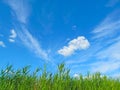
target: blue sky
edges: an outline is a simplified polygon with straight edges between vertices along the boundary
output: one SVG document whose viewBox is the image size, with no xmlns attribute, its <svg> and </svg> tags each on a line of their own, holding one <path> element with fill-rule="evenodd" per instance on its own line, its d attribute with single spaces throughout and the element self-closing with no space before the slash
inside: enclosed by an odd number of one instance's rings
<svg viewBox="0 0 120 90">
<path fill-rule="evenodd" d="M 0 18 L 0 56 L 1 62 L 0 64 L 1 68 L 8 64 L 12 64 L 15 68 L 19 68 L 23 67 L 27 65 L 31 65 L 32 69 L 39 67 L 43 67 L 46 63 L 48 71 L 56 72 L 56 67 L 60 62 L 65 62 L 67 67 L 71 68 L 71 73 L 72 75 L 81 73 L 84 74 L 89 71 L 91 72 L 95 72 L 99 71 L 104 74 L 115 76 L 119 75 L 120 65 L 120 1 L 118 0 L 61 0 L 0 0 L 0 13 L 1 11 Z"/>
</svg>

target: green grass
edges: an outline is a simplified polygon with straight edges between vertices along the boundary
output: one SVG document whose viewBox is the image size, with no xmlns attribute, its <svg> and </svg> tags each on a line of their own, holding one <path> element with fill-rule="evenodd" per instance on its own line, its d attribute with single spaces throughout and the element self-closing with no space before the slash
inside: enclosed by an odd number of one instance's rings
<svg viewBox="0 0 120 90">
<path fill-rule="evenodd" d="M 79 77 L 75 78 L 70 76 L 69 74 L 70 70 L 66 69 L 65 68 L 64 64 L 60 64 L 59 66 L 58 64 L 58 71 L 54 74 L 51 73 L 46 71 L 46 68 L 42 69 L 44 70 L 38 69 L 36 69 L 31 75 L 30 72 L 30 68 L 31 67 L 27 66 L 22 69 L 15 70 L 11 67 L 13 66 L 7 66 L 6 69 L 2 70 L 1 69 L 0 76 L 0 90 L 120 90 L 120 79 L 115 79 L 105 76 L 101 76 L 100 73 L 90 74 L 89 74 L 85 77 L 81 75 Z M 36 74 L 39 72 L 41 72 L 42 70 L 42 74 L 39 76 Z"/>
</svg>

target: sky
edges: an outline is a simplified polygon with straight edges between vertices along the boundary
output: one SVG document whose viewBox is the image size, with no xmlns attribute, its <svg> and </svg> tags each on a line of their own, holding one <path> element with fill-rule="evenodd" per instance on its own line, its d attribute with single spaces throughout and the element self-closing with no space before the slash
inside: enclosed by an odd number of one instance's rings
<svg viewBox="0 0 120 90">
<path fill-rule="evenodd" d="M 4 67 L 8 64 L 14 65 L 14 68 L 21 68 L 27 65 L 31 65 L 31 69 L 35 69 L 37 67 L 44 67 L 45 63 L 47 66 L 47 70 L 52 72 L 56 72 L 57 65 L 63 62 L 65 63 L 67 68 L 71 69 L 71 75 L 76 75 L 81 73 L 84 74 L 88 72 L 88 71 L 92 73 L 96 72 L 100 72 L 107 75 L 116 76 L 120 75 L 120 17 L 120 0 L 0 0 L 0 45 L 0 68 Z"/>
</svg>

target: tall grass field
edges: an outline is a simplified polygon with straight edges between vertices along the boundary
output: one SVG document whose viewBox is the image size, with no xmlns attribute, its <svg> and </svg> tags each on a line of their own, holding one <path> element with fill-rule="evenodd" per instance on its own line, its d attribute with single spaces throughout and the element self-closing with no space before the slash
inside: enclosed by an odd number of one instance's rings
<svg viewBox="0 0 120 90">
<path fill-rule="evenodd" d="M 49 72 L 47 72 L 45 68 L 43 70 L 40 69 L 36 69 L 34 72 L 30 73 L 30 69 L 29 66 L 27 66 L 21 69 L 15 70 L 13 69 L 11 65 L 7 66 L 6 69 L 1 70 L 0 75 L 0 90 L 120 90 L 120 79 L 118 78 L 112 78 L 105 76 L 101 76 L 101 73 L 89 74 L 86 76 L 79 75 L 78 77 L 73 77 L 69 75 L 70 70 L 66 69 L 64 64 L 60 64 L 59 66 L 58 64 L 58 70 L 57 72 L 53 74 Z M 41 72 L 42 71 L 42 74 L 38 75 L 37 73 Z"/>
</svg>

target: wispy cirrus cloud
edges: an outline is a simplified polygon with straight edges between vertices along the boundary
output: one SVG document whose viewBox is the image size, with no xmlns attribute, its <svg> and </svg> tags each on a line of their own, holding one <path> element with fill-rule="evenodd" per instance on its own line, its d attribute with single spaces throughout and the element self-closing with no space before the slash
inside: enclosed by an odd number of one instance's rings
<svg viewBox="0 0 120 90">
<path fill-rule="evenodd" d="M 5 43 L 2 41 L 0 41 L 0 47 L 6 47 Z M 1 34 L 0 33 L 0 37 L 3 37 L 5 35 Z"/>
<path fill-rule="evenodd" d="M 119 32 L 120 32 L 119 28 L 120 30 L 120 18 L 119 13 L 120 15 L 120 10 L 117 10 L 115 11 L 109 15 L 91 32 L 94 34 L 93 38 L 96 39 L 102 39 L 109 38 L 118 33 Z"/>
<path fill-rule="evenodd" d="M 15 30 L 13 29 L 9 32 L 11 32 L 11 35 L 9 37 L 9 42 L 13 42 L 11 43 L 15 42 L 15 38 L 17 37 L 17 34 Z"/>
<path fill-rule="evenodd" d="M 79 71 L 75 71 L 75 69 L 82 68 L 84 68 L 84 72 L 85 72 L 89 71 L 94 72 L 98 71 L 102 73 L 108 73 L 118 71 L 116 70 L 120 69 L 120 15 L 120 10 L 116 10 L 110 14 L 97 25 L 97 27 L 91 31 L 92 33 L 91 39 L 89 39 L 91 42 L 89 49 L 88 49 L 79 55 L 78 54 L 78 58 L 76 58 L 66 61 L 67 64 L 73 66 L 71 67 L 76 67 L 71 70 L 72 71 L 76 73 L 80 72 Z"/>
<path fill-rule="evenodd" d="M 113 61 L 108 60 L 110 61 L 101 61 L 94 63 L 89 66 L 93 67 L 91 69 L 92 72 L 98 72 L 105 73 L 109 73 L 117 70 L 120 69 L 120 62 L 118 61 L 111 60 Z"/>
<path fill-rule="evenodd" d="M 68 44 L 68 46 L 64 46 L 62 49 L 58 50 L 58 53 L 64 56 L 69 56 L 73 54 L 76 50 L 82 50 L 87 49 L 90 45 L 89 41 L 83 36 L 79 36 L 78 38 L 71 40 Z"/>
<path fill-rule="evenodd" d="M 97 55 L 98 58 L 101 59 L 109 59 L 107 60 L 111 59 L 116 60 L 120 60 L 120 38 L 119 40 L 111 45 L 107 48 L 103 50 L 98 52 Z"/>
<path fill-rule="evenodd" d="M 14 38 L 18 35 L 18 39 L 19 37 L 23 45 L 33 52 L 34 53 L 40 58 L 45 59 L 43 60 L 48 60 L 48 55 L 45 51 L 45 50 L 42 49 L 40 43 L 39 45 L 39 41 L 35 38 L 34 38 L 27 28 L 22 28 L 27 26 L 26 25 L 28 20 L 28 18 L 30 14 L 30 8 L 28 2 L 28 0 L 6 0 L 7 5 L 8 4 L 15 14 L 17 19 L 19 23 L 18 23 L 20 27 L 21 29 L 18 29 L 19 28 L 19 27 L 17 27 L 18 30 L 17 31 L 17 35 L 12 29 L 11 33 L 12 33 L 10 40 L 12 42 L 14 42 L 14 40 L 12 39 L 11 38 Z"/>
<path fill-rule="evenodd" d="M 111 71 L 118 70 L 120 67 L 120 15 L 119 17 L 120 11 L 118 10 L 114 12 L 106 17 L 93 31 L 94 37 L 93 35 L 93 40 L 96 40 L 95 44 L 96 43 L 98 43 L 99 42 L 101 46 L 99 47 L 103 49 L 100 49 L 98 50 L 95 55 L 98 60 L 94 62 L 93 63 L 91 67 L 92 67 L 92 71 L 99 71 L 104 73 L 109 72 L 113 72 Z"/>
<path fill-rule="evenodd" d="M 48 56 L 46 52 L 44 52 L 46 51 L 42 49 L 37 39 L 32 36 L 32 35 L 28 30 L 24 29 L 23 30 L 23 31 L 18 32 L 18 36 L 21 40 L 24 45 L 30 50 L 33 52 L 39 57 L 45 60 L 48 60 Z"/>
<path fill-rule="evenodd" d="M 10 7 L 14 12 L 16 17 L 17 17 L 18 21 L 25 24 L 26 23 L 29 16 L 30 11 L 29 6 L 30 5 L 26 2 L 29 0 L 5 0 L 5 1 Z"/>
<path fill-rule="evenodd" d="M 103 73 L 112 71 L 116 70 L 120 68 L 120 39 L 119 41 L 113 44 L 107 48 L 97 53 L 97 56 L 98 60 L 101 60 L 96 62 L 91 66 L 93 66 L 92 71 L 98 71 L 103 72 Z"/>
<path fill-rule="evenodd" d="M 6 47 L 6 46 L 3 41 L 0 41 L 0 46 L 2 47 Z"/>
<path fill-rule="evenodd" d="M 84 69 L 82 72 L 86 72 L 89 71 L 94 72 L 98 71 L 102 73 L 106 73 L 117 72 L 118 69 L 120 69 L 120 10 L 115 10 L 102 20 L 91 32 L 92 34 L 90 39 L 89 37 L 90 43 L 91 41 L 90 46 L 87 50 L 85 50 L 81 53 L 77 54 L 75 57 L 71 58 L 70 59 L 65 61 L 67 65 L 70 65 L 72 67 L 71 70 L 72 73 L 82 73 L 78 70 L 81 68 L 85 68 Z M 68 49 L 67 48 L 69 47 L 69 43 L 68 46 L 64 46 L 66 47 L 65 51 L 67 52 L 71 51 L 70 54 L 71 56 L 71 53 L 74 53 L 74 51 Z M 60 50 L 63 50 L 62 53 L 64 50 L 64 47 Z M 66 52 L 65 55 L 67 55 Z M 69 53 L 68 54 L 69 56 Z"/>
</svg>

